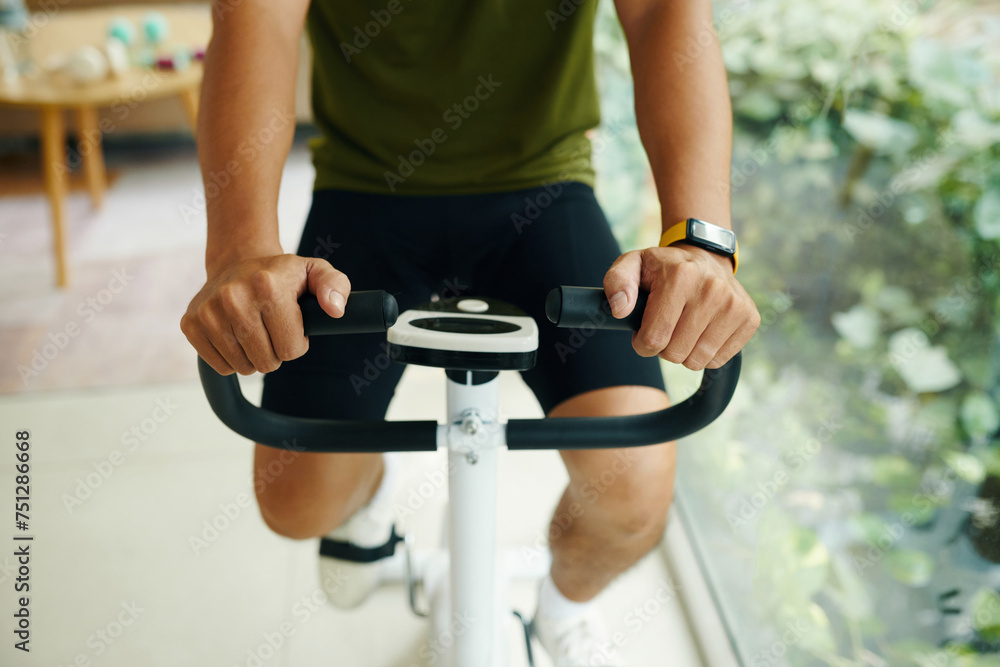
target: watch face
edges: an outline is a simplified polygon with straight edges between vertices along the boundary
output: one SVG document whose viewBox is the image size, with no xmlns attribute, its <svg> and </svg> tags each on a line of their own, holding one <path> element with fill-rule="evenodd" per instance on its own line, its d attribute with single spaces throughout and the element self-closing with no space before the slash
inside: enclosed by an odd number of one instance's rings
<svg viewBox="0 0 1000 667">
<path fill-rule="evenodd" d="M 696 219 L 692 218 L 688 220 L 688 236 L 695 238 L 707 244 L 715 247 L 731 255 L 735 252 L 735 235 L 733 231 Z"/>
</svg>

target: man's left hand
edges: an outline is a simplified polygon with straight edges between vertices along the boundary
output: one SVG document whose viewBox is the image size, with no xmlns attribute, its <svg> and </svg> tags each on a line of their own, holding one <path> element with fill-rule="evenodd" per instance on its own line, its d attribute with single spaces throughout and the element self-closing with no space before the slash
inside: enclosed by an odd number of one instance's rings
<svg viewBox="0 0 1000 667">
<path fill-rule="evenodd" d="M 721 367 L 747 343 L 759 326 L 761 318 L 751 298 L 734 276 L 732 259 L 686 243 L 678 243 L 664 248 L 657 247 L 628 252 L 620 256 L 608 271 L 604 279 L 604 288 L 616 319 L 628 316 L 634 308 L 640 288 L 647 290 L 649 295 L 640 330 L 633 334 L 632 343 L 636 352 L 645 357 L 659 356 L 673 363 L 680 363 L 692 370 Z"/>
</svg>

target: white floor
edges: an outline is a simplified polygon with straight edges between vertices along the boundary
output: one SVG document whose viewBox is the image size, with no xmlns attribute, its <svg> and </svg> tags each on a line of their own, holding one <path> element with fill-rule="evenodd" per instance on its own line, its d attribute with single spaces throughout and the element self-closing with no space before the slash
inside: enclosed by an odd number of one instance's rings
<svg viewBox="0 0 1000 667">
<path fill-rule="evenodd" d="M 32 447 L 31 577 L 32 651 L 29 657 L 11 648 L 13 548 L 3 547 L 0 565 L 1 664 L 6 666 L 91 664 L 105 666 L 207 665 L 251 667 L 334 665 L 406 667 L 428 664 L 420 660 L 427 625 L 409 613 L 402 586 L 388 586 L 352 613 L 298 603 L 317 590 L 316 541 L 297 542 L 277 537 L 262 523 L 255 505 L 239 508 L 239 500 L 252 497 L 249 444 L 217 423 L 195 383 L 116 390 L 30 394 L 0 399 L 0 420 L 9 442 L 15 429 L 30 428 Z M 699 665 L 680 609 L 671 602 L 641 624 L 632 609 L 649 601 L 661 586 L 671 585 L 658 549 L 601 595 L 598 602 L 611 627 L 626 634 L 624 653 L 632 665 Z M 501 466 L 499 540 L 505 546 L 537 544 L 567 477 L 555 453 L 503 453 Z M 401 386 L 389 418 L 430 418 L 443 412 L 443 380 L 435 370 L 410 368 Z M 420 546 L 437 545 L 447 492 L 441 489 L 409 519 Z M 430 470 L 443 468 L 442 453 L 403 455 L 407 472 L 396 499 L 402 504 Z M 537 416 L 538 406 L 517 376 L 503 377 L 502 403 L 510 416 Z M 534 587 L 523 583 L 513 591 L 513 606 L 529 614 L 534 606 Z M 0 473 L 0 498 L 13 500 L 13 466 L 5 460 Z M 511 652 L 515 665 L 527 664 L 512 625 Z M 118 633 L 122 607 L 135 605 L 135 621 Z M 171 406 L 172 414 L 153 429 L 152 415 L 158 404 Z M 142 442 L 126 437 L 132 426 L 150 432 Z M 225 529 L 214 536 L 204 528 L 214 520 Z M 207 539 L 196 554 L 191 537 Z M 119 634 L 108 645 L 99 633 Z M 68 508 L 67 498 L 89 496 Z M 267 639 L 281 647 L 270 656 Z M 286 621 L 293 630 L 279 642 Z M 114 449 L 122 453 L 116 464 L 109 457 Z M 5 447 L 4 459 L 13 459 L 13 448 Z M 229 509 L 229 527 L 220 517 Z"/>
</svg>

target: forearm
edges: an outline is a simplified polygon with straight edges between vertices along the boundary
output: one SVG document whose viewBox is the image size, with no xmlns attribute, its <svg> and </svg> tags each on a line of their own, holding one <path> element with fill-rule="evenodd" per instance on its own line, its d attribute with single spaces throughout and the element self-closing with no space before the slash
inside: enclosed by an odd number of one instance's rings
<svg viewBox="0 0 1000 667">
<path fill-rule="evenodd" d="M 696 217 L 731 229 L 729 189 L 732 135 L 732 114 L 724 65 L 715 33 L 711 27 L 712 17 L 710 0 L 654 0 L 650 2 L 618 0 L 619 12 L 628 42 L 634 80 L 636 115 L 641 139 L 649 158 L 660 201 L 664 228 L 689 217 Z"/>
<path fill-rule="evenodd" d="M 205 191 L 208 226 L 206 266 L 210 274 L 234 260 L 282 252 L 278 236 L 277 205 L 281 176 L 294 133 L 294 86 L 304 9 L 281 3 L 246 0 L 230 9 L 214 12 L 214 32 L 207 50 L 198 125 L 198 151 Z"/>
</svg>

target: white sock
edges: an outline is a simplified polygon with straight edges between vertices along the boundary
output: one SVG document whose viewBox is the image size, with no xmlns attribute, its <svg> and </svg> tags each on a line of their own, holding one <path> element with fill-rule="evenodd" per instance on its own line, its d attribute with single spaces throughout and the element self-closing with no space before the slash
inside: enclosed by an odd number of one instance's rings
<svg viewBox="0 0 1000 667">
<path fill-rule="evenodd" d="M 395 481 L 398 474 L 398 470 L 399 464 L 397 458 L 391 453 L 382 454 L 384 469 L 380 484 L 374 495 L 365 506 L 370 507 L 379 505 L 391 500 L 391 495 L 395 490 Z"/>
<path fill-rule="evenodd" d="M 539 615 L 554 619 L 561 619 L 582 614 L 590 608 L 592 601 L 576 602 L 568 599 L 559 591 L 552 579 L 550 574 L 542 582 L 540 589 L 538 611 Z"/>
</svg>

